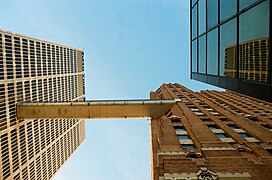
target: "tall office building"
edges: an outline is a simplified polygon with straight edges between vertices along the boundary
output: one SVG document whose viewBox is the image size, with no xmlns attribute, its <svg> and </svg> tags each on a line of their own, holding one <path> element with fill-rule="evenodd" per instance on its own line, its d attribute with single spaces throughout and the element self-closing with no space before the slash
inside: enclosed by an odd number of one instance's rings
<svg viewBox="0 0 272 180">
<path fill-rule="evenodd" d="M 270 0 L 191 0 L 191 78 L 197 80 L 255 97 L 264 100 L 272 102 L 272 75 L 271 46 L 270 40 L 271 34 L 270 23 L 271 25 L 271 5 Z"/>
<path fill-rule="evenodd" d="M 172 107 L 163 117 L 151 120 L 151 125 L 152 179 L 157 180 L 184 179 L 207 179 L 211 180 L 224 179 L 240 180 L 253 179 L 272 179 L 272 103 L 260 100 L 232 91 L 221 92 L 209 90 L 194 92 L 178 84 L 163 84 L 158 90 L 150 93 L 151 99 L 180 99 L 180 102 Z"/>
<path fill-rule="evenodd" d="M 72 119 L 41 119 L 25 120 L 16 118 L 16 103 L 22 101 L 76 101 L 85 99 L 84 92 L 84 58 L 82 50 L 69 47 L 4 31 L 0 29 L 0 153 L 0 179 L 50 179 L 82 142 L 85 138 L 85 124 L 84 120 Z"/>
</svg>

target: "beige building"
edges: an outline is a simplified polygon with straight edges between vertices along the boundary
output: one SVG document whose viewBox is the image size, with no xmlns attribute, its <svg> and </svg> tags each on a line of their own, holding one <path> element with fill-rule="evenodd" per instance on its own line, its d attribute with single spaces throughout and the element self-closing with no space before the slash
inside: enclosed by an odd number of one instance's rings
<svg viewBox="0 0 272 180">
<path fill-rule="evenodd" d="M 22 101 L 72 101 L 85 100 L 84 89 L 84 55 L 82 50 L 69 47 L 62 45 L 28 37 L 1 30 L 0 31 L 0 152 L 0 179 L 50 179 L 58 170 L 82 142 L 85 138 L 85 124 L 84 120 L 72 119 L 57 119 L 53 120 L 49 119 L 42 119 L 24 120 L 16 118 L 16 103 Z"/>
</svg>

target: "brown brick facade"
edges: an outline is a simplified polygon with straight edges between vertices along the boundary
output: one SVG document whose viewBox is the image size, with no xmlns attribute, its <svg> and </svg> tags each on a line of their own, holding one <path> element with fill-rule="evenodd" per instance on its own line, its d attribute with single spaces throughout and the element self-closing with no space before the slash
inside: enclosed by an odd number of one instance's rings
<svg viewBox="0 0 272 180">
<path fill-rule="evenodd" d="M 152 179 L 158 180 L 171 179 L 203 179 L 208 177 L 211 179 L 272 179 L 272 104 L 237 93 L 229 91 L 225 92 L 220 92 L 208 90 L 199 92 L 194 92 L 178 84 L 163 84 L 157 91 L 150 93 L 151 99 L 180 99 L 181 101 L 177 105 L 173 106 L 167 114 L 159 119 L 151 119 Z"/>
</svg>

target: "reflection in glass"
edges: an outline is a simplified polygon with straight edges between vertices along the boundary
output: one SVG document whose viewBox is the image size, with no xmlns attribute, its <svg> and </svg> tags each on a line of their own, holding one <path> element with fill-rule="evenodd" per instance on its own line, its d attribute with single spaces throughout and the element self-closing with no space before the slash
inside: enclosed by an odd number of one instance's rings
<svg viewBox="0 0 272 180">
<path fill-rule="evenodd" d="M 197 40 L 194 40 L 192 43 L 192 72 L 197 72 Z"/>
<path fill-rule="evenodd" d="M 264 1 L 264 2 L 249 10 L 244 13 L 240 16 L 239 29 L 240 36 L 239 39 L 239 77 L 243 79 L 258 81 L 267 82 L 268 80 L 268 56 L 269 46 L 268 42 L 269 30 L 269 1 Z"/>
<path fill-rule="evenodd" d="M 197 35 L 197 5 L 193 8 L 192 13 L 192 38 L 195 38 Z"/>
<path fill-rule="evenodd" d="M 207 74 L 217 75 L 218 73 L 218 30 L 216 27 L 216 29 L 210 32 L 209 31 L 207 42 Z"/>
<path fill-rule="evenodd" d="M 199 59 L 198 72 L 201 73 L 205 73 L 206 75 L 206 35 L 204 35 L 200 37 L 199 40 L 199 46 L 198 53 Z"/>
<path fill-rule="evenodd" d="M 236 30 L 237 32 L 236 26 L 237 28 L 237 22 L 236 18 L 224 24 L 220 27 L 220 76 L 235 77 L 236 77 L 236 41 L 237 35 Z"/>
<path fill-rule="evenodd" d="M 247 7 L 257 1 L 258 0 L 240 0 L 240 1 L 239 5 L 240 9 L 241 10 Z"/>
<path fill-rule="evenodd" d="M 216 0 L 208 0 L 207 3 L 207 10 L 208 8 L 207 14 L 207 18 L 208 28 L 210 28 L 216 25 L 217 23 L 218 25 L 218 1 Z"/>
<path fill-rule="evenodd" d="M 220 3 L 220 21 L 226 20 L 227 19 L 233 15 L 236 14 L 237 10 L 237 0 L 221 0 Z"/>
<path fill-rule="evenodd" d="M 199 0 L 198 4 L 199 10 L 198 18 L 199 24 L 198 29 L 199 27 L 199 34 L 201 34 L 206 31 L 206 0 Z"/>
</svg>

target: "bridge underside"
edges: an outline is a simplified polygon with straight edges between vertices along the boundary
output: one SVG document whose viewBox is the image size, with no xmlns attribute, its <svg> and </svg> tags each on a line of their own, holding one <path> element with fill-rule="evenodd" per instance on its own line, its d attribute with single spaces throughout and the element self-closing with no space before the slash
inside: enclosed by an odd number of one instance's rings
<svg viewBox="0 0 272 180">
<path fill-rule="evenodd" d="M 17 104 L 17 119 L 32 119 L 36 118 L 41 119 L 49 119 L 72 118 L 82 119 L 105 118 L 158 118 L 162 116 L 175 104 L 176 104 L 177 100 L 93 100 L 95 101 L 73 102 L 21 102 Z"/>
</svg>

